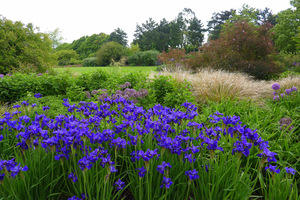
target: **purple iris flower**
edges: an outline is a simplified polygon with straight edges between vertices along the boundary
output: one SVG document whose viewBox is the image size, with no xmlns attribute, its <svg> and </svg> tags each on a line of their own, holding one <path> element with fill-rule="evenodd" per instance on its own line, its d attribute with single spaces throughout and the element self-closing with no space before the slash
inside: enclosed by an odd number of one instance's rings
<svg viewBox="0 0 300 200">
<path fill-rule="evenodd" d="M 20 108 L 22 106 L 18 104 L 16 105 L 14 105 L 13 108 Z"/>
<path fill-rule="evenodd" d="M 271 172 L 276 173 L 280 173 L 280 169 L 276 169 L 277 165 L 273 166 L 274 165 L 270 165 L 266 167 L 265 168 L 266 172 L 269 168 L 270 173 Z"/>
<path fill-rule="evenodd" d="M 276 157 L 275 159 L 275 155 L 277 155 L 277 153 L 271 152 L 268 148 L 264 148 L 263 151 L 264 152 L 257 155 L 259 157 L 267 158 L 268 162 L 277 162 Z"/>
<path fill-rule="evenodd" d="M 184 163 L 186 158 L 190 163 L 194 163 L 196 160 L 197 159 L 193 158 L 193 154 L 185 154 L 185 157 L 183 159 Z"/>
<path fill-rule="evenodd" d="M 51 108 L 49 106 L 45 106 L 41 109 L 44 111 L 49 110 Z"/>
<path fill-rule="evenodd" d="M 39 93 L 37 93 L 33 95 L 35 96 L 33 97 L 37 98 L 41 98 L 43 96 Z"/>
<path fill-rule="evenodd" d="M 243 154 L 247 157 L 249 155 L 251 147 L 252 147 L 252 143 L 248 143 L 247 140 L 243 139 L 245 140 L 240 141 L 236 141 L 233 146 L 236 148 L 233 148 L 232 153 L 233 155 L 235 152 L 239 152 Z"/>
<path fill-rule="evenodd" d="M 71 173 L 68 175 L 68 179 L 70 179 L 75 183 L 78 179 L 75 173 Z"/>
<path fill-rule="evenodd" d="M 147 172 L 147 171 L 144 167 L 143 165 L 141 168 L 139 168 L 135 169 L 139 171 L 138 172 L 139 177 L 142 177 L 140 178 L 144 177 Z"/>
<path fill-rule="evenodd" d="M 286 173 L 290 174 L 295 175 L 295 171 L 296 173 L 295 169 L 287 167 L 286 168 L 285 167 Z"/>
<path fill-rule="evenodd" d="M 184 172 L 186 173 L 184 174 L 188 176 L 190 180 L 194 180 L 199 178 L 198 171 L 195 169 L 192 170 Z"/>
<path fill-rule="evenodd" d="M 157 171 L 159 171 L 159 173 L 164 174 L 164 172 L 166 169 L 166 167 L 168 167 L 172 168 L 173 167 L 169 164 L 171 163 L 167 163 L 164 161 L 163 160 L 162 164 L 157 166 Z"/>
<path fill-rule="evenodd" d="M 118 171 L 119 170 L 114 167 L 116 166 L 110 165 L 109 168 L 110 168 L 110 172 L 114 173 Z"/>
<path fill-rule="evenodd" d="M 162 185 L 159 187 L 162 188 L 165 186 L 167 188 L 169 188 L 173 183 L 171 180 L 171 178 L 168 178 L 164 176 L 163 178 Z"/>
<path fill-rule="evenodd" d="M 115 182 L 114 185 L 117 185 L 117 190 L 121 190 L 124 189 L 125 185 L 125 182 L 121 181 L 121 179 L 117 179 L 119 180 Z"/>
<path fill-rule="evenodd" d="M 209 150 L 214 150 L 212 151 L 217 150 L 223 151 L 223 148 L 218 146 L 218 140 L 211 139 L 207 137 L 205 137 L 204 142 L 201 143 L 202 148 L 203 146 L 203 144 L 207 144 L 207 149 Z"/>
<path fill-rule="evenodd" d="M 4 174 L 0 174 L 0 181 L 4 180 L 4 178 L 5 174 L 3 173 Z"/>
</svg>

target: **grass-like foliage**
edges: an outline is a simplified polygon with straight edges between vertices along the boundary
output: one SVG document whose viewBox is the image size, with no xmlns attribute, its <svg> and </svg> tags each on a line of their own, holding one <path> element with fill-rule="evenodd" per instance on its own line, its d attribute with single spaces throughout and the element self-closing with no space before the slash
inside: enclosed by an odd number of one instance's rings
<svg viewBox="0 0 300 200">
<path fill-rule="evenodd" d="M 190 103 L 184 103 L 175 110 L 158 104 L 146 110 L 121 97 L 114 99 L 106 98 L 97 103 L 82 101 L 78 103 L 71 102 L 67 99 L 60 100 L 63 108 L 53 108 L 46 106 L 41 94 L 35 94 L 33 99 L 16 104 L 0 118 L 0 192 L 3 199 L 169 199 L 253 199 L 257 198 L 274 199 L 299 199 L 299 171 L 299 125 L 298 105 L 287 107 L 271 99 L 263 109 L 246 101 L 223 100 L 222 103 L 208 102 L 208 106 L 197 107 Z M 274 122 L 286 114 L 295 121 L 292 129 L 284 129 Z M 65 109 L 65 114 L 49 115 L 52 109 L 52 113 L 59 109 Z"/>
</svg>

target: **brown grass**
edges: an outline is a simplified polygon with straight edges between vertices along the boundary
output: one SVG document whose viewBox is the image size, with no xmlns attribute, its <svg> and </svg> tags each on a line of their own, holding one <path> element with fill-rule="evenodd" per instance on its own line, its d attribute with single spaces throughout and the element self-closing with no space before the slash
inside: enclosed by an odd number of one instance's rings
<svg viewBox="0 0 300 200">
<path fill-rule="evenodd" d="M 250 77 L 244 74 L 240 73 L 231 73 L 219 70 L 202 70 L 195 74 L 192 74 L 186 71 L 179 70 L 175 72 L 169 72 L 165 70 L 161 75 L 170 75 L 174 78 L 180 82 L 186 80 L 190 82 L 193 88 L 193 93 L 196 97 L 198 103 L 202 103 L 208 100 L 219 102 L 225 98 L 235 99 L 233 98 L 242 99 L 250 99 L 254 101 L 259 101 L 266 98 L 273 98 L 273 91 L 271 87 L 274 82 L 279 83 L 283 89 L 292 88 L 290 87 L 294 86 L 300 89 L 300 76 L 290 77 L 285 78 L 274 81 L 255 81 Z"/>
</svg>

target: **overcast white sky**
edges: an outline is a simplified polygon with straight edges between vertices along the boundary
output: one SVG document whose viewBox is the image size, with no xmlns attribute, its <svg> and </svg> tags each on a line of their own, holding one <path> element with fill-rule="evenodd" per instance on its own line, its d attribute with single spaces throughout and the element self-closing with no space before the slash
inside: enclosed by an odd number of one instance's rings
<svg viewBox="0 0 300 200">
<path fill-rule="evenodd" d="M 288 0 L 179 0 L 150 0 L 146 1 L 142 0 L 54 0 L 0 0 L 0 15 L 1 15 L 13 21 L 20 21 L 26 24 L 31 23 L 35 26 L 40 28 L 41 32 L 53 31 L 57 28 L 61 29 L 64 42 L 70 43 L 74 40 L 78 39 L 82 36 L 96 34 L 103 32 L 109 34 L 115 29 L 119 27 L 127 33 L 129 42 L 132 41 L 134 32 L 137 24 L 142 24 L 151 17 L 157 22 L 164 18 L 171 22 L 184 8 L 191 8 L 195 13 L 197 18 L 201 20 L 205 27 L 211 18 L 213 13 L 233 9 L 241 9 L 243 4 L 247 4 L 252 7 L 260 9 L 267 7 L 271 9 L 274 14 L 291 7 Z"/>
</svg>

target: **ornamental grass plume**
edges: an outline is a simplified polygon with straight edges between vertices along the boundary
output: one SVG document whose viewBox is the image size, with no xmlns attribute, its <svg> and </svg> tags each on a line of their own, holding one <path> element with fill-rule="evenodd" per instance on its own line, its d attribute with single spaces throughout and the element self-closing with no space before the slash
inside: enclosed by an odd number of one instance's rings
<svg viewBox="0 0 300 200">
<path fill-rule="evenodd" d="M 191 83 L 193 95 L 195 96 L 198 103 L 202 103 L 208 100 L 212 101 L 219 102 L 223 99 L 229 98 L 232 99 L 236 98 L 239 99 L 249 99 L 257 101 L 268 98 L 272 98 L 272 90 L 269 89 L 276 83 L 280 85 L 280 88 L 284 90 L 289 89 L 293 87 L 298 88 L 300 87 L 300 76 L 296 76 L 283 78 L 275 81 L 259 81 L 255 80 L 250 76 L 242 73 L 234 72 L 236 73 L 228 72 L 223 70 L 201 69 L 196 74 L 192 74 L 187 71 L 178 70 L 174 72 L 166 71 L 163 72 L 162 75 L 170 75 L 175 79 L 180 82 L 184 82 L 186 80 Z M 148 77 L 154 77 L 154 74 L 153 74 Z"/>
</svg>

